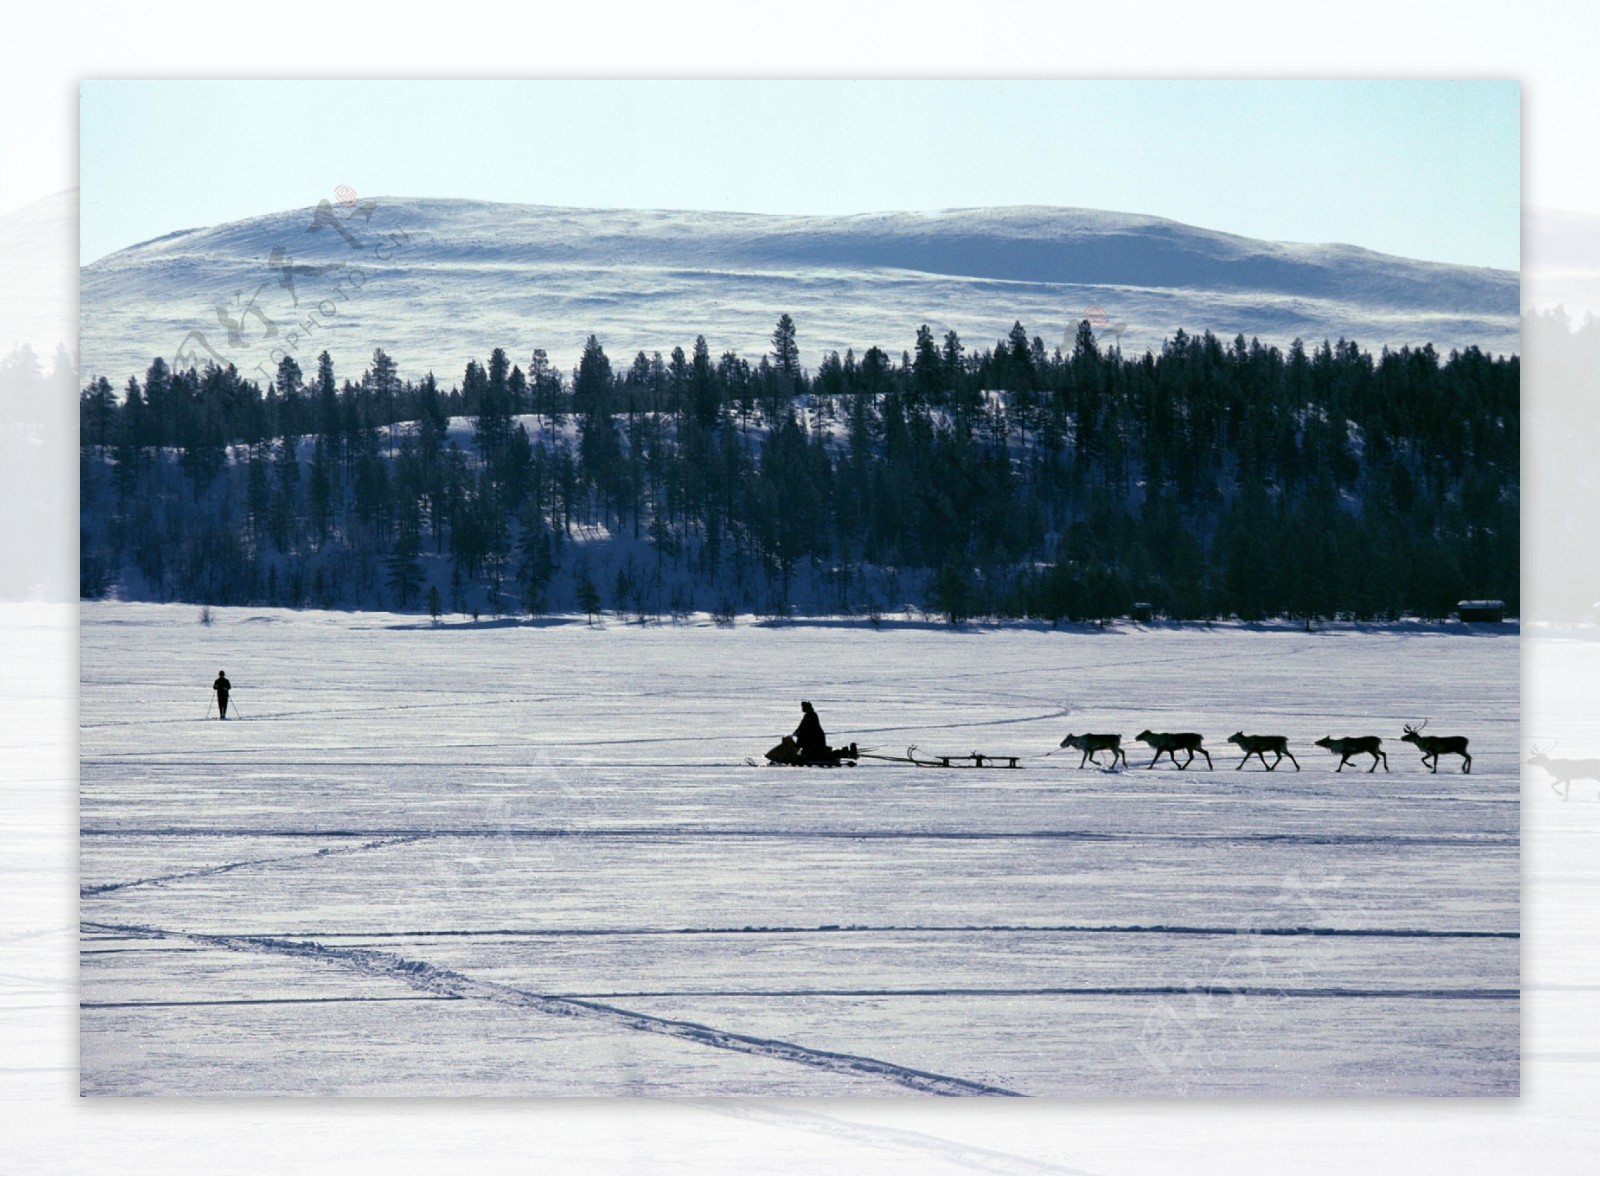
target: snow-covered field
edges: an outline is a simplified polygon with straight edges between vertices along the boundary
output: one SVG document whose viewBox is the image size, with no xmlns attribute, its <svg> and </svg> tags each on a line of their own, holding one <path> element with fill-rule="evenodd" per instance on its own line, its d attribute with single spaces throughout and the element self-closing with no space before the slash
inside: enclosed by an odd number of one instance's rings
<svg viewBox="0 0 1600 1177">
<path fill-rule="evenodd" d="M 81 611 L 81 1090 L 98 1094 L 907 1095 L 1517 1094 L 1519 1087 L 1519 649 L 1516 631 L 1123 627 L 1106 633 L 845 625 L 455 624 L 395 615 L 221 609 L 203 626 L 196 607 L 86 602 Z M 814 700 L 834 743 L 1024 756 L 1021 771 L 956 771 L 874 762 L 829 771 L 746 766 L 799 719 L 799 699 Z M 1096 771 L 1056 745 L 1069 732 L 1145 729 L 1203 731 L 1217 768 L 1153 769 L 1139 744 L 1126 771 Z M 1473 773 L 1449 757 L 1432 776 L 1398 736 L 1425 717 L 1432 732 L 1470 735 Z M 1244 768 L 1226 736 L 1236 731 L 1284 733 L 1304 770 Z M 1392 771 L 1342 771 L 1314 739 L 1382 734 Z M 210 680 L 224 668 L 235 685 L 236 719 L 206 718 Z"/>
</svg>

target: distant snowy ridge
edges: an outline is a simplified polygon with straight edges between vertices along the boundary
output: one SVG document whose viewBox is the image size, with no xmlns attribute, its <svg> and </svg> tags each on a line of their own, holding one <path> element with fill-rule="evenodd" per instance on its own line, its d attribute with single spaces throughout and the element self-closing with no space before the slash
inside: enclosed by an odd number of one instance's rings
<svg viewBox="0 0 1600 1177">
<path fill-rule="evenodd" d="M 1473 345 L 1498 354 L 1518 350 L 1519 277 L 1512 272 L 1408 260 L 1349 246 L 1264 242 L 1135 214 L 1034 206 L 820 217 L 644 210 L 593 210 L 459 200 L 378 197 L 347 207 L 330 203 L 165 235 L 107 256 L 82 269 L 84 370 L 120 383 L 156 356 L 233 361 L 243 372 L 275 366 L 274 351 L 307 358 L 328 347 L 343 375 L 358 376 L 375 346 L 389 350 L 407 374 L 457 379 L 466 362 L 500 346 L 521 360 L 540 346 L 562 367 L 571 366 L 587 335 L 596 333 L 613 357 L 685 347 L 703 333 L 715 353 L 765 354 L 777 314 L 788 312 L 798 323 L 803 362 L 812 367 L 827 350 L 909 349 L 918 325 L 958 332 L 967 346 L 990 346 L 1018 320 L 1053 348 L 1094 305 L 1126 350 L 1156 348 L 1176 330 L 1256 337 L 1281 346 L 1293 339 L 1352 338 L 1367 348 L 1431 343 L 1441 351 Z"/>
<path fill-rule="evenodd" d="M 77 309 L 72 296 L 70 274 L 77 255 L 78 191 L 74 187 L 36 201 L 0 217 L 0 271 L 6 279 L 0 283 L 0 358 L 23 344 L 30 347 L 42 366 L 50 367 L 57 347 L 71 352 L 76 346 L 75 320 Z"/>
<path fill-rule="evenodd" d="M 1530 311 L 1564 307 L 1573 320 L 1580 321 L 1587 315 L 1600 314 L 1600 215 L 1534 207 L 1524 208 L 1523 264 L 1524 268 L 1523 304 Z"/>
</svg>

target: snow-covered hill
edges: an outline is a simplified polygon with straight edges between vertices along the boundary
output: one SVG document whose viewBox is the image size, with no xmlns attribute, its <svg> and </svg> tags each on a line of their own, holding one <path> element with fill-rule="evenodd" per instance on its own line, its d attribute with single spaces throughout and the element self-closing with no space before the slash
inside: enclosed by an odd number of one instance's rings
<svg viewBox="0 0 1600 1177">
<path fill-rule="evenodd" d="M 668 352 L 704 333 L 714 354 L 731 349 L 752 357 L 768 351 L 773 323 L 785 311 L 797 322 L 803 362 L 812 367 L 826 350 L 911 348 L 918 325 L 957 331 L 968 346 L 990 346 L 1018 320 L 1054 347 L 1094 305 L 1127 351 L 1156 348 L 1178 328 L 1287 344 L 1292 339 L 1353 338 L 1367 349 L 1432 342 L 1439 350 L 1475 345 L 1499 354 L 1518 350 L 1518 276 L 1512 272 L 1419 262 L 1346 246 L 1262 242 L 1133 214 L 1037 207 L 813 217 L 704 212 L 575 209 L 440 199 L 379 198 L 271 214 L 210 228 L 181 231 L 110 254 L 81 270 L 84 372 L 120 383 L 158 354 L 183 361 L 220 358 L 263 376 L 286 351 L 307 367 L 321 349 L 331 350 L 341 375 L 358 376 L 376 346 L 391 352 L 405 374 L 457 379 L 466 361 L 501 345 L 524 366 L 535 347 L 568 368 L 591 332 L 624 364 L 637 350 Z"/>
<path fill-rule="evenodd" d="M 21 345 L 28 345 L 47 368 L 57 347 L 75 349 L 75 306 L 69 276 L 77 253 L 78 190 L 74 188 L 53 194 L 0 217 L 0 271 L 5 275 L 0 284 L 0 357 Z"/>
<path fill-rule="evenodd" d="M 1600 217 L 1585 213 L 1530 207 L 1524 209 L 1523 228 L 1525 278 L 1522 303 L 1529 311 L 1564 307 L 1574 321 L 1581 321 L 1586 314 L 1600 314 Z"/>
</svg>

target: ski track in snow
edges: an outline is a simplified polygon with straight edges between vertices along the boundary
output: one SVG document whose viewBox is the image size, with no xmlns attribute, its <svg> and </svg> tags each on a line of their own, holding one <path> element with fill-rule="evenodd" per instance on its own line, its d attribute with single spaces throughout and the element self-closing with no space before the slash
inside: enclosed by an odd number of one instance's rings
<svg viewBox="0 0 1600 1177">
<path fill-rule="evenodd" d="M 188 871 L 148 877 L 124 882 L 80 886 L 80 899 L 96 897 L 136 887 L 161 884 L 218 875 L 247 867 L 286 862 L 309 858 L 325 858 L 414 842 L 426 836 L 422 834 L 408 834 L 399 836 L 382 838 L 349 847 L 326 847 L 313 853 L 261 858 L 232 862 Z"/>
<path fill-rule="evenodd" d="M 690 838 L 698 840 L 871 841 L 1005 842 L 1010 841 L 1222 843 L 1277 843 L 1311 845 L 1442 846 L 1517 846 L 1517 838 L 1487 834 L 1441 835 L 1229 834 L 1132 834 L 1063 830 L 960 831 L 859 829 L 824 830 L 751 829 L 683 826 L 663 827 L 623 827 L 487 829 L 289 830 L 190 828 L 181 827 L 83 829 L 79 836 L 222 837 L 264 836 L 325 838 L 379 835 L 386 839 L 353 850 L 427 839 L 472 838 L 503 840 L 623 840 L 644 842 Z M 267 859 L 223 865 L 186 874 L 151 878 L 97 888 L 95 892 L 155 882 L 211 874 L 273 860 Z"/>
<path fill-rule="evenodd" d="M 683 928 L 607 928 L 525 929 L 508 928 L 358 931 L 297 930 L 292 932 L 256 932 L 249 935 L 271 938 L 408 939 L 500 937 L 573 938 L 682 936 L 906 934 L 947 933 L 1021 933 L 1047 935 L 1088 934 L 1197 936 L 1368 937 L 1411 939 L 1520 939 L 1520 932 L 1452 929 L 1277 927 L 1273 928 L 1137 925 L 895 925 L 719 927 Z"/>
<path fill-rule="evenodd" d="M 79 1009 L 114 1009 L 181 1008 L 237 1006 L 268 1006 L 358 1003 L 421 1002 L 450 1001 L 462 1000 L 456 997 L 435 995 L 402 997 L 388 996 L 285 998 L 243 998 L 219 1000 L 171 1000 L 149 1001 L 80 1001 Z"/>
<path fill-rule="evenodd" d="M 578 998 L 536 994 L 507 986 L 476 980 L 454 971 L 374 950 L 332 948 L 314 942 L 260 937 L 224 936 L 170 931 L 154 927 L 84 922 L 85 931 L 138 937 L 179 938 L 229 950 L 275 954 L 341 965 L 363 975 L 388 977 L 442 997 L 487 1001 L 556 1016 L 587 1018 L 630 1030 L 663 1035 L 705 1046 L 789 1062 L 838 1073 L 879 1077 L 919 1093 L 946 1096 L 1016 1096 L 1022 1093 L 970 1080 L 931 1073 L 872 1058 L 808 1048 L 794 1043 L 730 1032 L 691 1022 L 667 1019 Z"/>
<path fill-rule="evenodd" d="M 619 999 L 751 997 L 770 998 L 853 997 L 1011 997 L 1034 996 L 1203 996 L 1330 999 L 1369 998 L 1437 1000 L 1518 1000 L 1519 989 L 1391 989 L 1326 987 L 1298 989 L 1229 985 L 1167 986 L 1088 986 L 852 988 L 683 989 L 548 995 L 554 999 Z"/>
</svg>

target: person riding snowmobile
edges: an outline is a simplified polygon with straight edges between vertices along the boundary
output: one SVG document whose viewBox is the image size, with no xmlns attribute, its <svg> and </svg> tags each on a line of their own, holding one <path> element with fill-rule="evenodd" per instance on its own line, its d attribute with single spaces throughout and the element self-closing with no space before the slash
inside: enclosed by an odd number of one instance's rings
<svg viewBox="0 0 1600 1177">
<path fill-rule="evenodd" d="M 803 716 L 793 735 L 784 736 L 779 745 L 768 751 L 767 760 L 783 764 L 837 764 L 844 760 L 855 761 L 857 754 L 855 744 L 835 749 L 829 747 L 819 718 L 810 702 L 802 702 Z"/>
<path fill-rule="evenodd" d="M 800 759 L 827 759 L 831 751 L 827 743 L 825 733 L 813 705 L 808 701 L 802 701 L 801 706 L 803 714 L 800 723 L 792 734 L 797 742 Z"/>
</svg>

